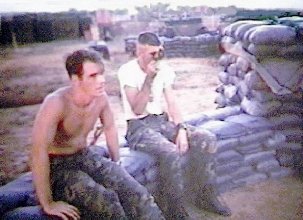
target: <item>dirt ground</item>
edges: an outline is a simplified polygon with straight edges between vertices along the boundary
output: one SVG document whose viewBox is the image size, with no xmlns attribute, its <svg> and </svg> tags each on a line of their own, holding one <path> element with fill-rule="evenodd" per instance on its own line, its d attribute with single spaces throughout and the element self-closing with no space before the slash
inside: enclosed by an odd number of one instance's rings
<svg viewBox="0 0 303 220">
<path fill-rule="evenodd" d="M 87 42 L 78 40 L 74 41 L 53 42 L 45 44 L 36 44 L 16 49 L 1 49 L 0 54 L 0 96 L 2 105 L 5 101 L 13 100 L 17 103 L 28 103 L 32 105 L 7 108 L 0 108 L 0 177 L 5 176 L 12 179 L 20 173 L 29 169 L 28 165 L 31 134 L 31 129 L 35 115 L 40 105 L 39 101 L 49 92 L 68 83 L 68 78 L 64 68 L 64 56 L 73 50 L 87 47 Z M 233 213 L 231 217 L 226 218 L 197 210 L 193 207 L 189 207 L 193 219 L 263 219 L 268 220 L 303 219 L 303 181 L 295 177 L 288 177 L 283 179 L 266 181 L 258 184 L 242 187 L 222 194 L 220 198 L 232 209 Z M 207 58 L 175 58 L 166 61 L 176 70 L 177 77 L 175 89 L 184 116 L 210 111 L 216 108 L 214 101 L 216 96 L 215 89 L 219 83 L 217 75 L 221 69 L 217 63 L 219 55 Z M 107 88 L 120 136 L 125 134 L 125 125 L 119 93 L 119 86 L 116 74 L 120 65 L 131 58 L 125 53 L 122 39 L 118 39 L 108 43 L 111 56 L 111 60 L 105 60 Z M 104 137 L 100 136 L 99 141 L 104 141 Z"/>
</svg>

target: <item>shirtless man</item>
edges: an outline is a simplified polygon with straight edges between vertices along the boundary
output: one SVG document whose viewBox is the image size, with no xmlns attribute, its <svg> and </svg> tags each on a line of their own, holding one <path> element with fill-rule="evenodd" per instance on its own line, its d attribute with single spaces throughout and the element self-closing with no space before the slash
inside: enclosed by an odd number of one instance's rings
<svg viewBox="0 0 303 220">
<path fill-rule="evenodd" d="M 98 54 L 94 52 L 85 50 L 79 50 L 69 55 L 66 60 L 66 69 L 71 80 L 71 85 L 57 90 L 46 97 L 36 117 L 33 130 L 32 165 L 33 177 L 38 198 L 43 209 L 48 215 L 58 216 L 63 219 L 80 219 L 80 217 L 88 217 L 82 213 L 86 211 L 94 218 L 104 218 L 123 219 L 127 218 L 138 219 L 163 219 L 161 212 L 153 201 L 153 197 L 149 194 L 145 188 L 134 179 L 120 166 L 115 163 L 119 161 L 119 147 L 116 128 L 112 111 L 110 107 L 105 89 L 104 66 Z M 87 137 L 99 118 L 102 123 L 111 160 L 91 151 L 87 145 Z"/>
</svg>

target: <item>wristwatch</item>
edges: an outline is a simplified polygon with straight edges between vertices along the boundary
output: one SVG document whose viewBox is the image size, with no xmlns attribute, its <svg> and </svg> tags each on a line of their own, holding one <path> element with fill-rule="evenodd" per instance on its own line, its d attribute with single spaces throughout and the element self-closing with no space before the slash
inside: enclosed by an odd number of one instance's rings
<svg viewBox="0 0 303 220">
<path fill-rule="evenodd" d="M 187 125 L 184 123 L 178 123 L 177 126 L 176 126 L 178 131 L 181 129 L 187 130 Z"/>
</svg>

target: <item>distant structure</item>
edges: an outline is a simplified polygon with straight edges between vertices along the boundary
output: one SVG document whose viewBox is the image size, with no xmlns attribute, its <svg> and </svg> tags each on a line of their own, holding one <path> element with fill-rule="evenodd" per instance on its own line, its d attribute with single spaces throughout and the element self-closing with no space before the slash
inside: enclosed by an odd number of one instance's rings
<svg viewBox="0 0 303 220">
<path fill-rule="evenodd" d="M 13 46 L 37 42 L 46 42 L 55 40 L 68 39 L 77 39 L 85 36 L 85 32 L 90 29 L 90 25 L 92 21 L 89 15 L 84 13 L 66 12 L 68 13 L 39 13 L 35 14 L 33 13 L 19 14 L 7 15 L 1 16 L 0 30 L 0 45 Z"/>
</svg>

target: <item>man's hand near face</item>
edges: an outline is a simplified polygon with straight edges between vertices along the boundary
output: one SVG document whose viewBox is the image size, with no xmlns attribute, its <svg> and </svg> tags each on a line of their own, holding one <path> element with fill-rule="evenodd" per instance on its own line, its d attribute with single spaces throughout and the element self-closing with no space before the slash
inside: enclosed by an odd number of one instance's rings
<svg viewBox="0 0 303 220">
<path fill-rule="evenodd" d="M 157 65 L 157 61 L 153 60 L 150 62 L 149 62 L 147 66 L 145 71 L 148 76 L 148 77 L 153 78 L 156 76 L 158 71 L 157 67 L 156 63 Z"/>
</svg>

